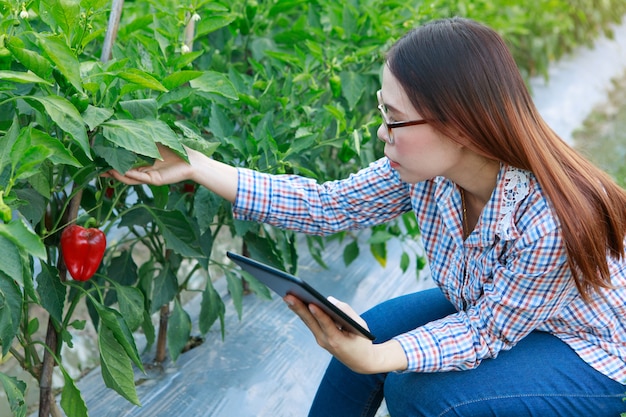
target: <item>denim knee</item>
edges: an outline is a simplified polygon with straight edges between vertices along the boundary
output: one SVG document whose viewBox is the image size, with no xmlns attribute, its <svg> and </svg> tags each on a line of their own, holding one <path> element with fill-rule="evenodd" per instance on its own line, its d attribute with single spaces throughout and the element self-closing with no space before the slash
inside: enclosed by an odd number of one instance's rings
<svg viewBox="0 0 626 417">
<path fill-rule="evenodd" d="M 587 364 L 566 344 L 554 336 L 543 332 L 533 332 L 509 351 L 500 352 L 497 358 L 485 360 L 475 368 L 470 370 L 430 373 L 391 373 L 386 378 L 384 392 L 388 408 L 392 416 L 436 416 L 445 417 L 460 416 L 551 417 L 555 416 L 574 417 L 617 417 L 626 411 L 626 403 L 622 401 L 626 394 L 626 386 L 600 373 Z"/>
<path fill-rule="evenodd" d="M 407 383 L 407 374 L 392 373 L 388 375 L 385 383 L 384 394 L 388 410 L 392 417 L 516 417 L 619 417 L 621 413 L 626 411 L 626 404 L 621 399 L 626 396 L 626 386 L 623 394 L 618 392 L 613 394 L 605 393 L 556 392 L 543 394 L 536 392 L 512 392 L 507 394 L 505 389 L 498 394 L 480 387 L 458 384 L 450 385 L 429 381 L 429 374 L 423 374 L 418 387 L 415 383 Z M 503 382 L 497 381 L 484 381 L 485 386 L 499 385 Z M 459 371 L 458 374 L 472 371 Z"/>
</svg>

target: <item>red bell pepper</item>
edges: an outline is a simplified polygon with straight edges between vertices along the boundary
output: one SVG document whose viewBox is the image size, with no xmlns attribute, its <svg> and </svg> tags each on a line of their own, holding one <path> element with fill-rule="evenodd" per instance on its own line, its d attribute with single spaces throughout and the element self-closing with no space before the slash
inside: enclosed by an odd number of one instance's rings
<svg viewBox="0 0 626 417">
<path fill-rule="evenodd" d="M 81 281 L 87 281 L 95 274 L 102 260 L 106 247 L 106 236 L 102 231 L 96 228 L 86 228 L 73 224 L 64 229 L 61 236 L 61 248 L 63 259 L 67 268 L 74 280 Z"/>
</svg>

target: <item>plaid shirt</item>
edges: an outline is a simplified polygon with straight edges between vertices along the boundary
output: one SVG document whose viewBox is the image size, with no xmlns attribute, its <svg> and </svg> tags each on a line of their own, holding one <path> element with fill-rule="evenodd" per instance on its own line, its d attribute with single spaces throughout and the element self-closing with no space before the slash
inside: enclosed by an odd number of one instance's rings
<svg viewBox="0 0 626 417">
<path fill-rule="evenodd" d="M 591 303 L 587 304 L 579 296 L 569 267 L 558 221 L 553 214 L 540 186 L 532 173 L 503 165 L 499 173 L 496 187 L 471 235 L 463 242 L 460 189 L 452 182 L 441 177 L 415 184 L 403 183 L 384 158 L 344 180 L 317 184 L 314 180 L 290 175 L 273 176 L 244 169 L 239 169 L 239 184 L 234 213 L 237 218 L 271 224 L 283 228 L 311 234 L 327 234 L 343 230 L 363 228 L 388 221 L 409 210 L 415 211 L 422 233 L 422 238 L 434 281 L 456 308 L 458 312 L 396 337 L 406 353 L 409 371 L 432 372 L 475 368 L 483 359 L 496 357 L 500 351 L 509 349 L 533 330 L 550 332 L 568 344 L 591 366 L 622 384 L 626 383 L 626 261 L 609 259 L 614 289 L 593 294 Z"/>
</svg>

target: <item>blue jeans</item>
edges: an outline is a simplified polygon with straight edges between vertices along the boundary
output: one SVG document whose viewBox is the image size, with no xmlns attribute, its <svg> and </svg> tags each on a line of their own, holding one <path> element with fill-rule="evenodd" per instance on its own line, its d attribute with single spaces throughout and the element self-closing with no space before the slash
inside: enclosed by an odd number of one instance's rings
<svg viewBox="0 0 626 417">
<path fill-rule="evenodd" d="M 391 417 L 436 416 L 464 416 L 547 417 L 556 416 L 579 417 L 618 417 L 626 411 L 626 387 L 600 373 L 582 361 L 570 347 L 548 333 L 534 331 L 509 351 L 501 352 L 497 358 L 485 360 L 474 370 L 431 373 L 398 373 L 363 375 L 352 372 L 337 360 L 332 359 L 315 397 L 309 417 L 326 417 L 375 416 L 384 395 Z M 456 312 L 437 288 L 401 297 L 380 304 L 363 315 L 373 333 L 378 337 L 377 342 L 382 342 L 431 321 Z"/>
</svg>

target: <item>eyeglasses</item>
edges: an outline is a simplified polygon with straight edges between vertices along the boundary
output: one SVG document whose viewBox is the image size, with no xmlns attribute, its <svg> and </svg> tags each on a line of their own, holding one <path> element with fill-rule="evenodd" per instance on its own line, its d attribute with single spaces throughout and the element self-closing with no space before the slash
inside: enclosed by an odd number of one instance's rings
<svg viewBox="0 0 626 417">
<path fill-rule="evenodd" d="M 397 128 L 416 125 L 425 124 L 429 122 L 424 119 L 407 121 L 391 122 L 387 114 L 387 109 L 382 99 L 382 91 L 378 89 L 377 94 L 378 105 L 377 107 L 380 112 L 382 116 L 383 122 L 387 130 L 387 140 L 389 144 L 394 144 L 394 140 L 393 133 L 392 129 Z"/>
</svg>

